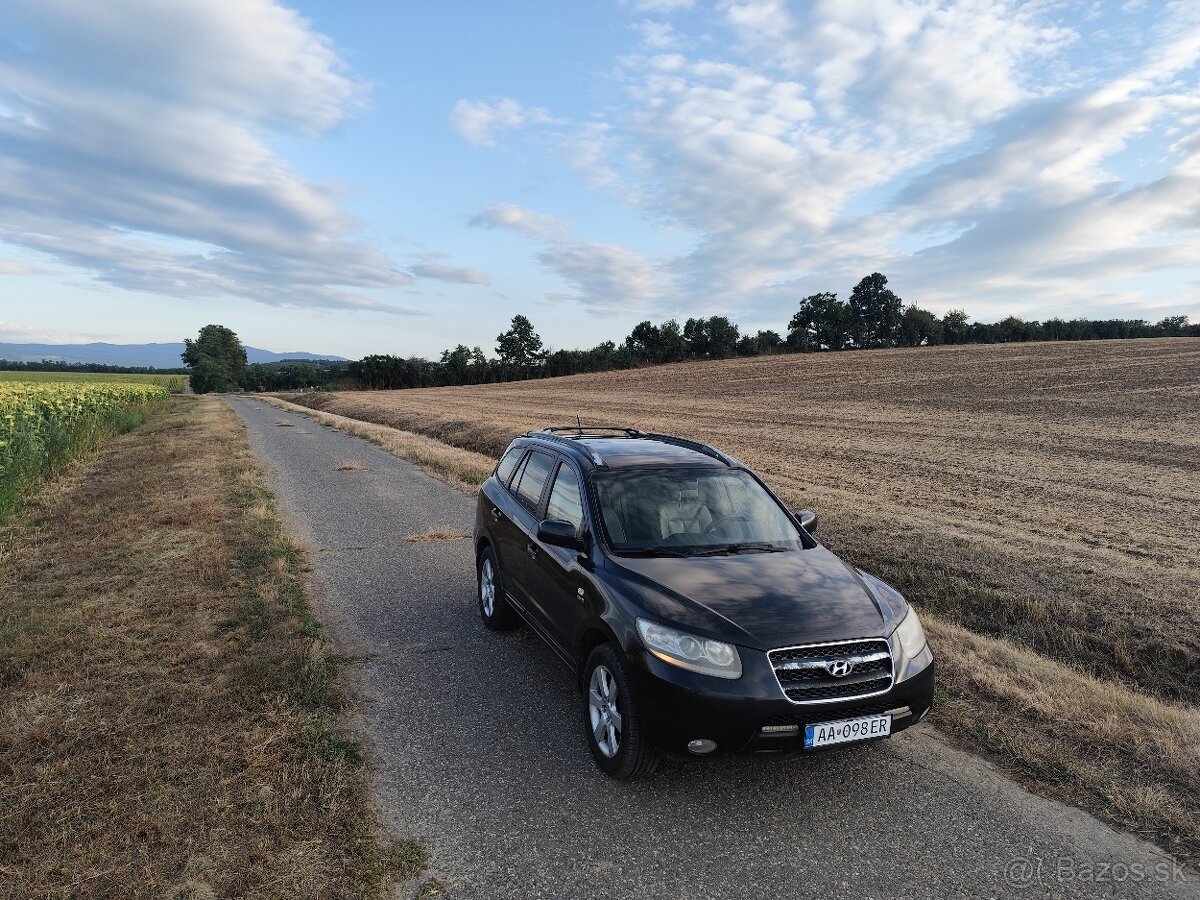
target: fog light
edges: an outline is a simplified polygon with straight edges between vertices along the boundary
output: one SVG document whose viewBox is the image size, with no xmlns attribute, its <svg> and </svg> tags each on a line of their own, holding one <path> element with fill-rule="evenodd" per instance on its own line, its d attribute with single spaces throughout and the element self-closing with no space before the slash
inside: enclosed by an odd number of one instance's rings
<svg viewBox="0 0 1200 900">
<path fill-rule="evenodd" d="M 705 755 L 711 753 L 716 750 L 717 745 L 713 740 L 707 739 L 697 739 L 690 741 L 687 745 L 687 749 L 692 753 L 698 755 Z"/>
</svg>

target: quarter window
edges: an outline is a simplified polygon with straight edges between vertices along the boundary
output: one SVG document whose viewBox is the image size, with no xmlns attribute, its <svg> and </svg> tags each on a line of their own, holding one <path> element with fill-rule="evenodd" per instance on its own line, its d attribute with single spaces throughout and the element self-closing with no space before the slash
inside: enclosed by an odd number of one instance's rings
<svg viewBox="0 0 1200 900">
<path fill-rule="evenodd" d="M 530 453 L 515 487 L 515 492 L 519 501 L 531 512 L 536 512 L 544 487 L 554 465 L 555 461 L 550 455 L 535 451 Z"/>
<path fill-rule="evenodd" d="M 519 447 L 515 447 L 508 450 L 498 464 L 495 474 L 498 480 L 507 485 L 522 455 L 524 448 Z"/>
<path fill-rule="evenodd" d="M 546 514 L 547 520 L 565 521 L 573 525 L 578 533 L 583 521 L 583 511 L 578 476 L 572 467 L 564 463 L 560 467 L 549 498 Z"/>
</svg>

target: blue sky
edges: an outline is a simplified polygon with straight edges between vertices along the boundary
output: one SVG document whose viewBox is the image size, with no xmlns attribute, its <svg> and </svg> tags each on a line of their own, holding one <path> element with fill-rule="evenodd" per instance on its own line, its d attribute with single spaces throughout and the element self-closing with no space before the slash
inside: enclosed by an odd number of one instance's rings
<svg viewBox="0 0 1200 900">
<path fill-rule="evenodd" d="M 845 293 L 862 275 L 883 270 L 901 297 L 939 312 L 961 306 L 975 318 L 1200 315 L 1200 3 L 860 0 L 814 3 L 632 0 L 586 3 L 275 3 L 262 0 L 11 0 L 0 14 L 0 341 L 176 341 L 212 321 L 228 325 L 256 347 L 360 355 L 372 352 L 431 355 L 460 342 L 490 350 L 512 315 L 524 312 L 553 347 L 619 340 L 639 320 L 727 313 L 746 328 L 784 328 L 799 299 L 818 290 Z"/>
</svg>

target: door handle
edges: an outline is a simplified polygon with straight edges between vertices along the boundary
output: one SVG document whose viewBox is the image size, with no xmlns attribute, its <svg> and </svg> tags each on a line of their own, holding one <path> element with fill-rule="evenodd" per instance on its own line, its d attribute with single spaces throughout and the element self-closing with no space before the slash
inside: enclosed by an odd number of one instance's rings
<svg viewBox="0 0 1200 900">
<path fill-rule="evenodd" d="M 495 522 L 499 522 L 503 518 L 501 511 L 496 507 L 491 508 L 491 516 Z"/>
<path fill-rule="evenodd" d="M 536 560 L 538 555 L 539 550 L 537 546 L 531 543 L 527 545 L 527 552 L 531 559 Z"/>
</svg>

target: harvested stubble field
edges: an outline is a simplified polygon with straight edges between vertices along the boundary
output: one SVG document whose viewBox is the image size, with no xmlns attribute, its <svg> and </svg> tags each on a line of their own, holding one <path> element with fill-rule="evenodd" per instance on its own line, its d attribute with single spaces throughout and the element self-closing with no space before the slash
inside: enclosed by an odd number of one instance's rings
<svg viewBox="0 0 1200 900">
<path fill-rule="evenodd" d="M 620 423 L 704 440 L 732 453 L 759 471 L 788 502 L 815 508 L 822 516 L 821 537 L 832 549 L 901 588 L 931 619 L 948 692 L 936 719 L 966 744 L 990 752 L 1011 770 L 1193 857 L 1200 846 L 1200 602 L 1200 516 L 1200 339 L 1151 340 L 953 347 L 788 356 L 681 364 L 630 371 L 473 387 L 299 395 L 290 399 L 328 412 L 432 436 L 459 447 L 497 456 L 515 432 L 574 421 Z"/>
</svg>

